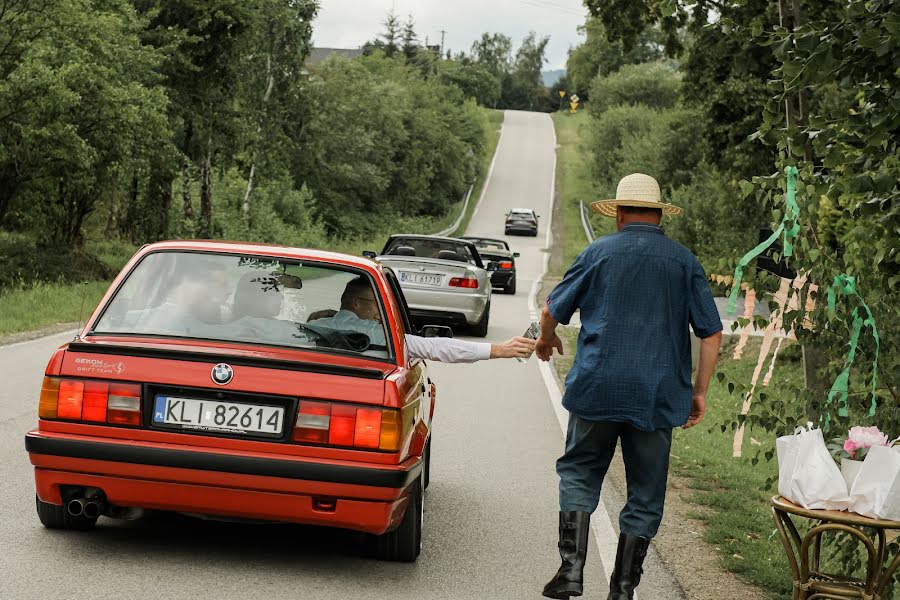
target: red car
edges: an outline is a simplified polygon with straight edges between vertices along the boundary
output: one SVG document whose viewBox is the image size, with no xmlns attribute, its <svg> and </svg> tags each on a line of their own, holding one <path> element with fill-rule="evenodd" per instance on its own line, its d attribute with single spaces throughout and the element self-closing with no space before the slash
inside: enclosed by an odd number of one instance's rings
<svg viewBox="0 0 900 600">
<path fill-rule="evenodd" d="M 39 427 L 26 435 L 26 447 L 35 470 L 37 512 L 42 523 L 49 528 L 89 529 L 99 517 L 132 518 L 149 509 L 232 518 L 281 521 L 344 528 L 371 534 L 378 558 L 412 562 L 420 553 L 424 487 L 428 484 L 430 426 L 436 392 L 422 360 L 406 360 L 405 332 L 413 333 L 399 283 L 391 271 L 365 258 L 283 247 L 213 242 L 166 242 L 143 247 L 123 269 L 76 340 L 59 348 L 48 363 L 39 400 Z M 367 302 L 376 322 L 383 323 L 384 337 L 324 327 L 308 317 L 341 308 L 351 288 L 366 295 L 349 304 Z"/>
</svg>

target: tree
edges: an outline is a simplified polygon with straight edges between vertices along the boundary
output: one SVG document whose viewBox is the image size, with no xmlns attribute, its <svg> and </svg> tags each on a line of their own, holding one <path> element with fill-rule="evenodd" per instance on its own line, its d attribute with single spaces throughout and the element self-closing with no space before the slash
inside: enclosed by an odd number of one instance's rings
<svg viewBox="0 0 900 600">
<path fill-rule="evenodd" d="M 50 0 L 40 4 L 18 4 L 25 9 L 3 14 L 7 45 L 9 62 L 3 66 L 9 76 L 0 83 L 0 172 L 9 184 L 0 216 L 16 205 L 22 208 L 21 225 L 32 226 L 43 243 L 66 251 L 81 244 L 81 228 L 86 216 L 95 209 L 98 201 L 127 179 L 128 171 L 146 163 L 165 146 L 167 127 L 165 116 L 166 97 L 163 89 L 154 87 L 160 54 L 142 45 L 138 36 L 144 24 L 128 3 L 118 0 Z"/>
<path fill-rule="evenodd" d="M 407 60 L 414 59 L 419 49 L 418 39 L 412 15 L 410 14 L 406 22 L 403 24 L 403 28 L 401 36 L 402 47 L 402 51 Z"/>
<path fill-rule="evenodd" d="M 390 58 L 396 55 L 400 49 L 401 37 L 402 36 L 401 29 L 402 25 L 398 16 L 392 10 L 387 15 L 383 23 L 384 31 L 379 35 L 375 45 L 383 51 L 386 56 Z"/>
<path fill-rule="evenodd" d="M 555 102 L 551 102 L 548 92 L 544 86 L 541 73 L 545 61 L 546 46 L 549 42 L 549 37 L 538 39 L 534 32 L 530 32 L 525 38 L 517 51 L 512 71 L 501 80 L 503 85 L 501 97 L 501 104 L 507 108 L 548 111 L 555 109 Z"/>
<path fill-rule="evenodd" d="M 621 41 L 609 41 L 603 22 L 594 17 L 589 17 L 584 24 L 579 27 L 579 32 L 585 35 L 585 41 L 577 47 L 570 49 L 566 67 L 571 91 L 578 94 L 583 100 L 589 100 L 590 85 L 598 75 L 604 76 L 616 71 L 623 65 L 657 61 L 663 58 L 663 41 L 659 30 L 653 27 L 647 27 L 641 33 L 634 47 L 626 52 Z"/>
<path fill-rule="evenodd" d="M 471 52 L 475 62 L 481 65 L 500 80 L 511 71 L 513 63 L 512 54 L 513 44 L 511 38 L 503 34 L 495 33 L 496 34 L 483 33 L 480 39 L 473 43 Z"/>
<path fill-rule="evenodd" d="M 442 61 L 438 63 L 438 72 L 442 81 L 455 86 L 460 89 L 466 98 L 474 98 L 478 104 L 488 107 L 496 107 L 501 95 L 501 81 L 483 65 L 464 59 Z"/>
</svg>

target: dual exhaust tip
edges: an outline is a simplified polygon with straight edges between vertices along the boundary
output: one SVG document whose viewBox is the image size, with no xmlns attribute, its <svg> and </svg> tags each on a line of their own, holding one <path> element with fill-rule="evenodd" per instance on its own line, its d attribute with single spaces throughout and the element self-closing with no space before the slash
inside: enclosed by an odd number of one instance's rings
<svg viewBox="0 0 900 600">
<path fill-rule="evenodd" d="M 77 498 L 67 502 L 67 510 L 68 514 L 74 517 L 83 516 L 89 519 L 97 519 L 103 513 L 104 507 L 104 503 L 95 499 Z"/>
</svg>

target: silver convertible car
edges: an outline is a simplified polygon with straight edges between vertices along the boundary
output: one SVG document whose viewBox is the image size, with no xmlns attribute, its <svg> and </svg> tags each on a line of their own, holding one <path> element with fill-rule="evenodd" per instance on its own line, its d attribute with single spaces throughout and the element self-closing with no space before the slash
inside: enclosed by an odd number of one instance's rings
<svg viewBox="0 0 900 600">
<path fill-rule="evenodd" d="M 485 265 L 475 245 L 470 241 L 437 236 L 396 234 L 389 238 L 381 254 L 364 253 L 392 269 L 396 274 L 416 325 L 435 324 L 445 324 L 457 329 L 468 329 L 473 336 L 482 337 L 487 336 L 491 298 L 491 275 L 487 267 L 495 268 L 496 264 Z"/>
</svg>

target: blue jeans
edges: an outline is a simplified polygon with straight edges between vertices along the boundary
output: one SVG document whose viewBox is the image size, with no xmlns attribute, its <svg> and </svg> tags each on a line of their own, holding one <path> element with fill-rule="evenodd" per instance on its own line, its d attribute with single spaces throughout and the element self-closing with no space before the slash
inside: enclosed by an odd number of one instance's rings
<svg viewBox="0 0 900 600">
<path fill-rule="evenodd" d="M 672 433 L 671 429 L 643 431 L 624 423 L 589 421 L 570 413 L 565 453 L 557 462 L 556 469 L 560 479 L 560 511 L 581 511 L 593 513 L 599 504 L 602 484 L 615 452 L 617 441 L 621 440 L 627 487 L 627 502 L 619 516 L 620 532 L 651 539 L 656 535 L 663 515 Z"/>
</svg>

